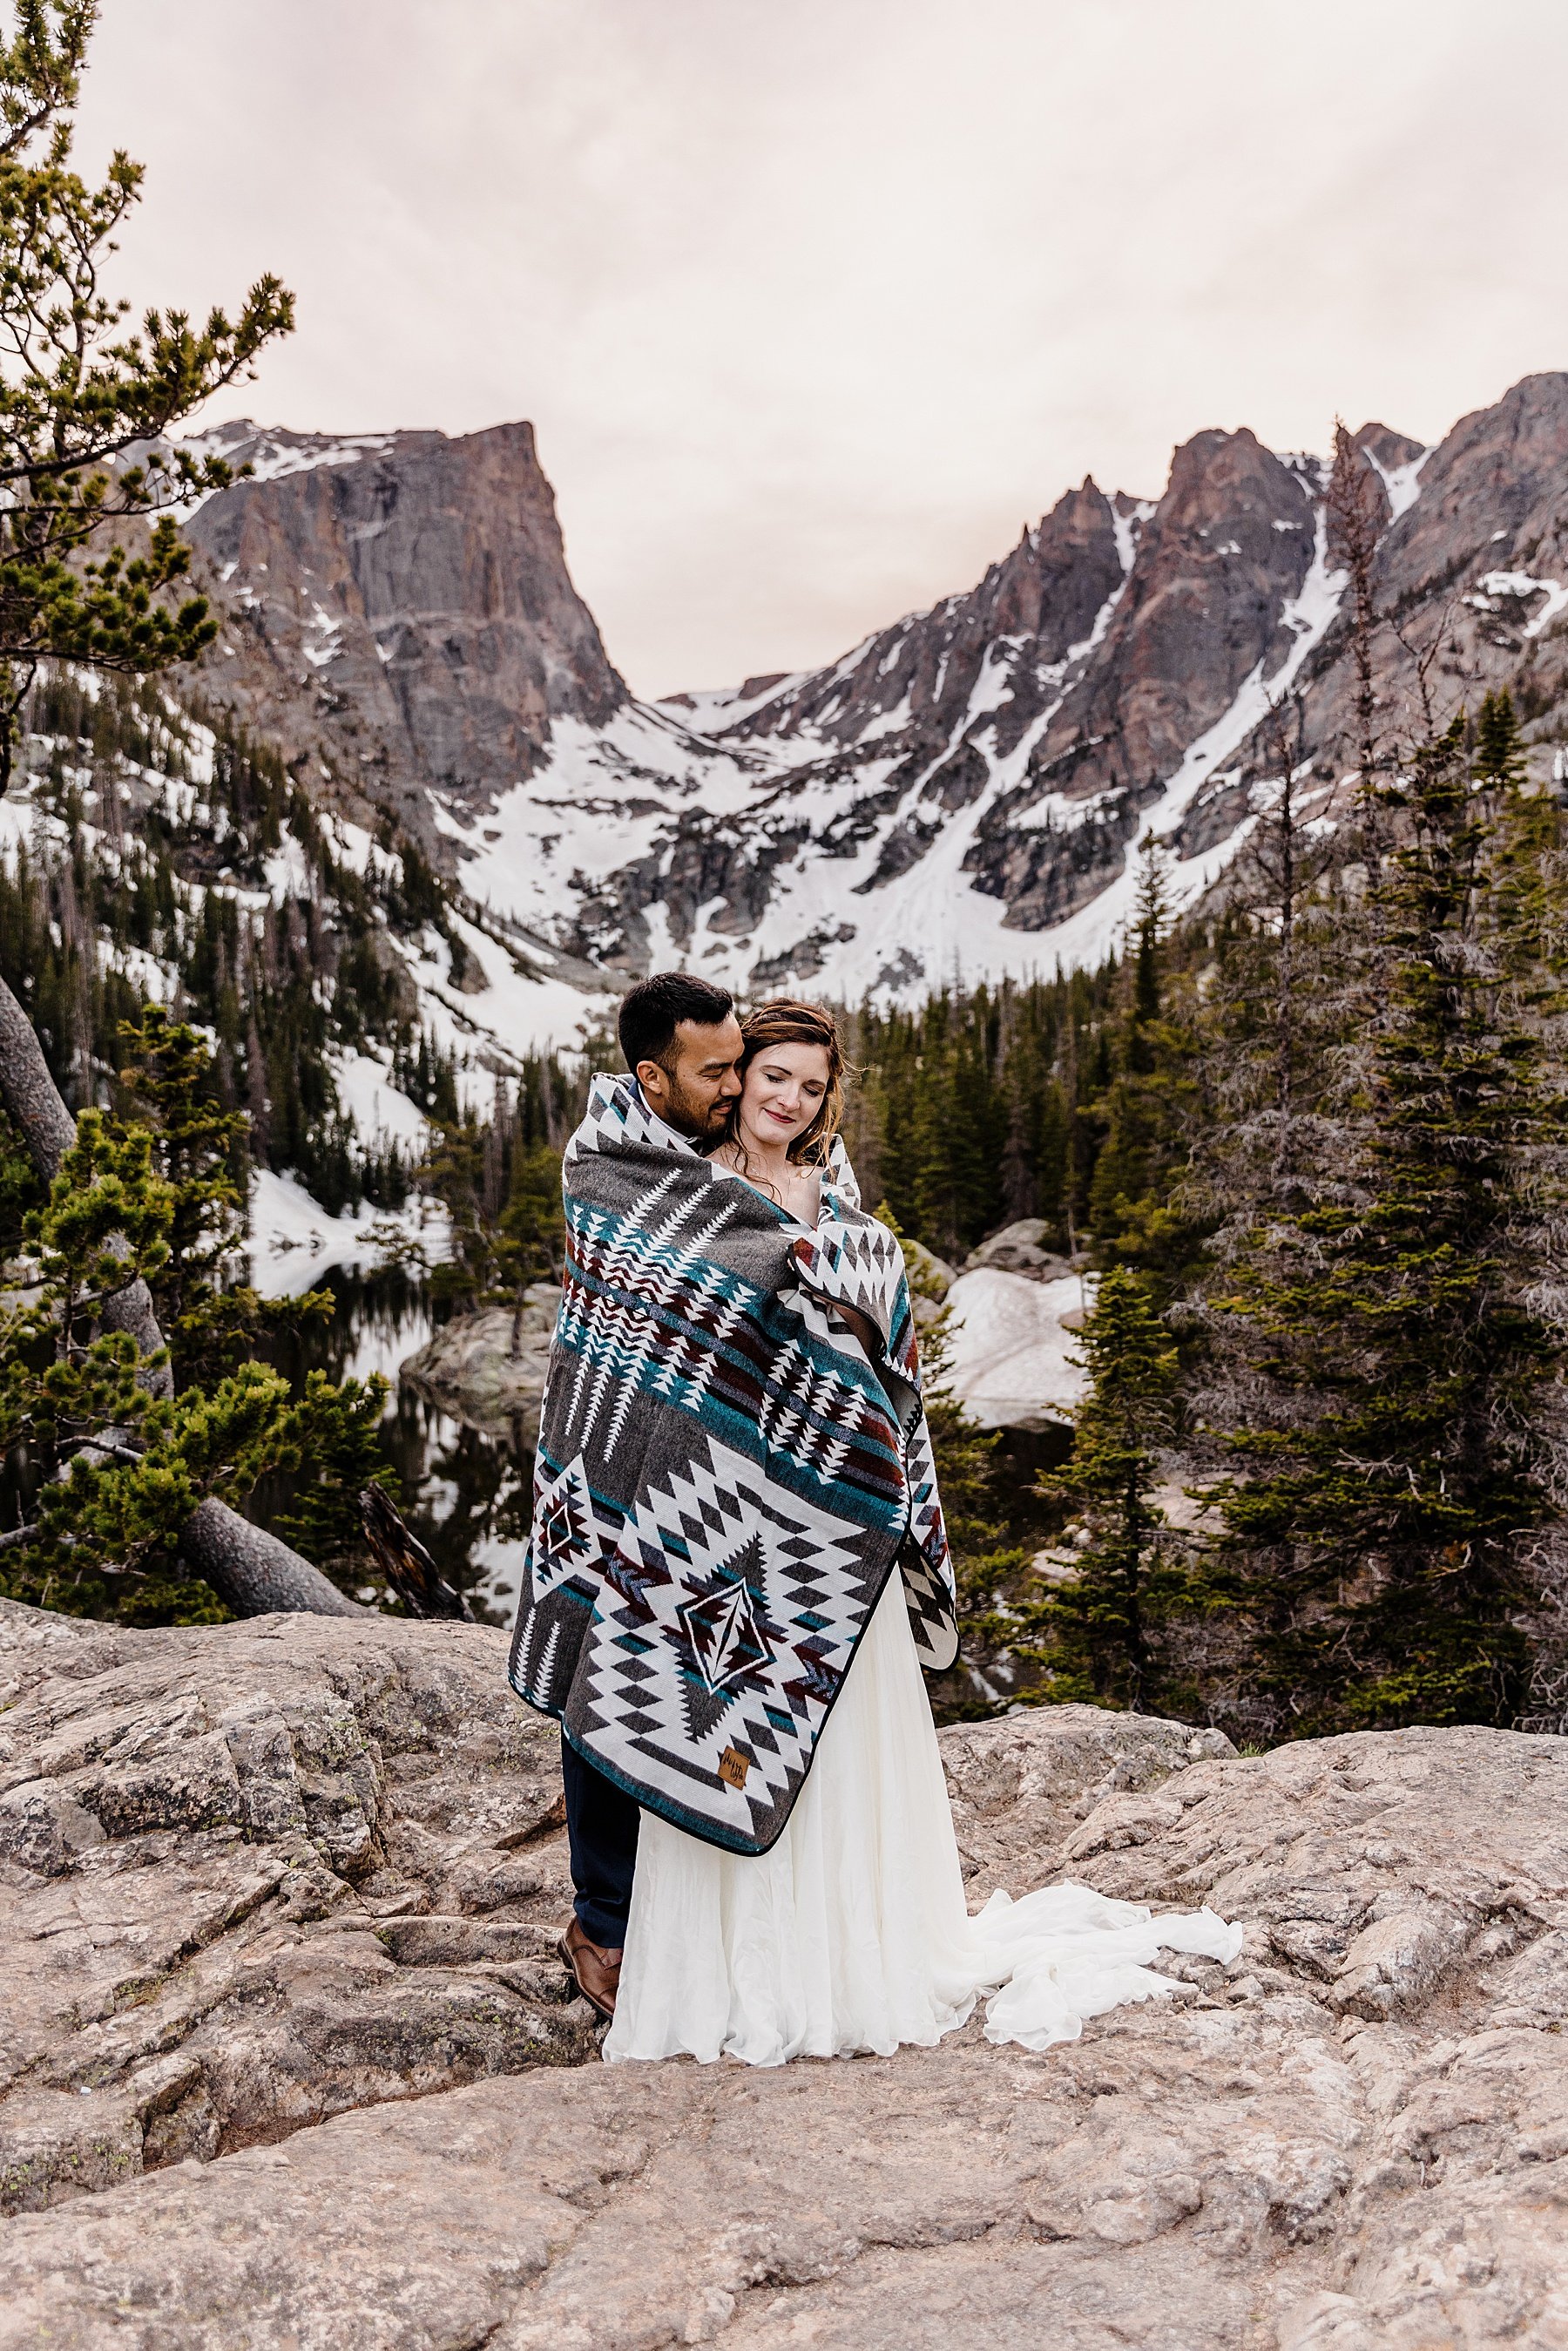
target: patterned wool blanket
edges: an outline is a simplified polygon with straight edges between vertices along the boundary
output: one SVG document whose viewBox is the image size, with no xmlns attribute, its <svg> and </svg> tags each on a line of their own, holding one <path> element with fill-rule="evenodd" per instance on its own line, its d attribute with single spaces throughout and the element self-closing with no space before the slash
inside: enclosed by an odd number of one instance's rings
<svg viewBox="0 0 1568 2351">
<path fill-rule="evenodd" d="M 511 1651 L 510 1680 L 524 1699 L 559 1719 L 574 1746 L 643 1805 L 702 1839 L 744 1854 L 764 1853 L 781 1834 L 887 1577 L 898 1566 L 921 1662 L 945 1669 L 958 1650 L 952 1576 L 923 1407 L 910 1303 L 896 1236 L 864 1211 L 841 1148 L 825 1174 L 816 1230 L 808 1231 L 658 1119 L 631 1079 L 600 1077 L 566 1156 L 566 1275 L 543 1403 L 531 1533 Z M 869 1356 L 830 1301 L 858 1309 L 880 1337 Z"/>
</svg>

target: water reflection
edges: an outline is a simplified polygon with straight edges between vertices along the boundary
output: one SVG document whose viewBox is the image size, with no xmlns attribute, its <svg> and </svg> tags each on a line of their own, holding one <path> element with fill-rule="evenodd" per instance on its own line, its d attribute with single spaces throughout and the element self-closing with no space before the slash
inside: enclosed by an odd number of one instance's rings
<svg viewBox="0 0 1568 2351">
<path fill-rule="evenodd" d="M 383 1446 L 400 1479 L 405 1517 L 452 1586 L 466 1593 L 477 1617 L 498 1625 L 509 1622 L 522 1569 L 533 1471 L 532 1449 L 483 1436 L 397 1385 L 398 1365 L 427 1340 L 445 1311 L 432 1305 L 426 1286 L 396 1270 L 368 1277 L 333 1268 L 317 1285 L 334 1294 L 335 1312 L 275 1340 L 269 1352 L 278 1369 L 297 1384 L 315 1368 L 335 1379 L 382 1372 L 392 1384 L 381 1433 Z M 278 1479 L 257 1491 L 252 1511 L 265 1520 L 287 1505 L 289 1483 Z"/>
</svg>

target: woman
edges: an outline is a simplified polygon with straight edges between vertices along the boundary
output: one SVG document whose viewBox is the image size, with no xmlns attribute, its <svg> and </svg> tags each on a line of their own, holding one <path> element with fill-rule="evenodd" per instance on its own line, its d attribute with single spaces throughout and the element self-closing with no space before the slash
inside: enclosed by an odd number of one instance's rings
<svg viewBox="0 0 1568 2351">
<path fill-rule="evenodd" d="M 748 1180 L 801 1225 L 815 1228 L 824 1173 L 830 1164 L 843 1104 L 844 1055 L 836 1023 L 829 1011 L 783 998 L 762 1007 L 742 1019 L 742 1094 L 731 1110 L 724 1136 L 711 1155 L 712 1161 Z"/>
<path fill-rule="evenodd" d="M 1083 2017 L 1171 1987 L 1146 1966 L 1159 1947 L 1235 1956 L 1241 1934 L 1209 1914 L 1151 1922 L 1146 1911 L 1065 1885 L 1012 1903 L 1000 1894 L 978 1918 L 970 1919 L 938 1746 L 899 1574 L 893 1573 L 874 1611 L 783 1834 L 764 1854 L 728 1853 L 647 1812 L 642 1818 L 618 2001 L 603 2053 L 607 2060 L 732 2056 L 754 2064 L 933 2043 L 969 2016 L 981 1991 L 1006 1986 L 990 2004 L 988 2035 L 1039 2047 L 1077 2033 Z M 784 999 L 763 1006 L 742 1022 L 742 1092 L 711 1164 L 756 1190 L 789 1222 L 815 1231 L 838 1196 L 855 1201 L 853 1177 L 836 1141 L 845 1065 L 835 1020 L 822 1008 Z M 877 1361 L 878 1335 L 864 1317 L 832 1309 L 846 1341 Z"/>
</svg>

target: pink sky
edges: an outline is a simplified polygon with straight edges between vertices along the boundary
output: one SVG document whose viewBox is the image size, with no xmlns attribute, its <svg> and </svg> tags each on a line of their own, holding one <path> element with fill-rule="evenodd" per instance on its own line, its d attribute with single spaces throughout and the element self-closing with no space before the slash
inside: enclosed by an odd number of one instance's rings
<svg viewBox="0 0 1568 2351">
<path fill-rule="evenodd" d="M 331 430 L 535 422 L 577 581 L 633 687 L 649 694 L 823 662 L 902 611 L 969 584 L 1072 481 L 1157 492 L 1173 444 L 1204 426 L 1248 424 L 1276 447 L 1324 447 L 1335 410 L 1433 438 L 1525 372 L 1568 363 L 1568 158 L 1557 117 L 1568 74 L 1568 13 L 1554 0 L 108 0 L 84 110 L 84 158 L 122 142 L 151 167 L 147 199 L 123 255 L 129 294 L 203 308 L 274 267 L 299 295 L 299 331 L 224 413 Z"/>
</svg>

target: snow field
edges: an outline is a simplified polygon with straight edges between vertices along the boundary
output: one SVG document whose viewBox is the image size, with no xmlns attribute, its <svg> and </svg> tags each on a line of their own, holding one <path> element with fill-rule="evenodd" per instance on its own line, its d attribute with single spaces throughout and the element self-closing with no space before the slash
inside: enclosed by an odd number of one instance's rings
<svg viewBox="0 0 1568 2351">
<path fill-rule="evenodd" d="M 1093 1301 L 1094 1282 L 1074 1274 L 1051 1282 L 1035 1282 L 1017 1273 L 983 1266 L 957 1279 L 944 1301 L 950 1311 L 950 1385 L 970 1416 L 982 1429 L 1066 1419 L 1085 1391 L 1087 1378 L 1075 1354 L 1074 1333 L 1064 1327 L 1063 1317 L 1078 1315 Z"/>
</svg>

